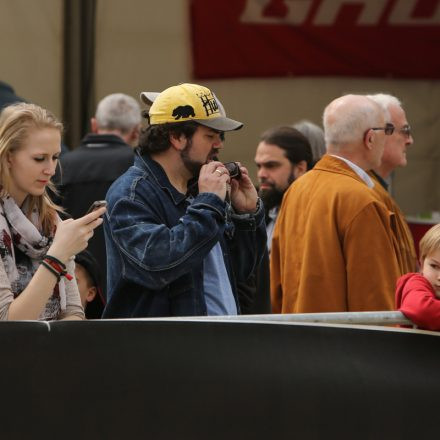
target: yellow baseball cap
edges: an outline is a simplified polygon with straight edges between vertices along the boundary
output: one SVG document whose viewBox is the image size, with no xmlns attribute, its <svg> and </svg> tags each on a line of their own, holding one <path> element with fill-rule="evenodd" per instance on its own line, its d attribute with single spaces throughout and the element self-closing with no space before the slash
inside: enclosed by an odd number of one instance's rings
<svg viewBox="0 0 440 440">
<path fill-rule="evenodd" d="M 157 92 L 141 92 L 141 98 L 143 102 L 151 106 L 149 111 L 150 123 L 152 125 L 167 123 L 194 121 L 200 124 L 219 131 L 232 131 L 242 128 L 243 123 L 227 118 L 223 107 L 214 94 L 206 87 L 194 84 L 187 83 L 170 87 L 158 94 Z"/>
</svg>

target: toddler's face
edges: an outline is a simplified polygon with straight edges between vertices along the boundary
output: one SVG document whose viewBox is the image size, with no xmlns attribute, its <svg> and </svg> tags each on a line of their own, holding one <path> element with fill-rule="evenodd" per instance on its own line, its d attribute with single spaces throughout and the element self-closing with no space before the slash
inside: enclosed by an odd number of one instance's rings
<svg viewBox="0 0 440 440">
<path fill-rule="evenodd" d="M 435 292 L 435 296 L 440 299 L 440 249 L 435 251 L 428 255 L 423 262 L 422 269 L 422 274 L 432 285 Z"/>
</svg>

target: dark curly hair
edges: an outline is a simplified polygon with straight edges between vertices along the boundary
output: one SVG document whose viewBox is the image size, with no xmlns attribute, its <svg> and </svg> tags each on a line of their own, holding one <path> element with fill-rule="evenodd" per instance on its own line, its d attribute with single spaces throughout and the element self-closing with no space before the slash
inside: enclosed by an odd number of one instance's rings
<svg viewBox="0 0 440 440">
<path fill-rule="evenodd" d="M 179 138 L 182 134 L 189 140 L 191 140 L 199 124 L 192 121 L 184 121 L 186 122 L 169 123 L 150 125 L 141 131 L 139 142 L 139 147 L 141 154 L 152 154 L 166 151 L 171 146 L 170 141 L 170 137 L 173 136 Z"/>
</svg>

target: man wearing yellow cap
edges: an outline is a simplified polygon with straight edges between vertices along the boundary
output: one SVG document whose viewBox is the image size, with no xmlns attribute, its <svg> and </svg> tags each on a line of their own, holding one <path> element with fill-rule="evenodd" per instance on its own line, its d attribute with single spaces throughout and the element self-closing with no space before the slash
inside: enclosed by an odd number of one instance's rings
<svg viewBox="0 0 440 440">
<path fill-rule="evenodd" d="M 108 268 L 107 306 L 102 317 L 111 318 L 161 316 L 228 315 L 240 313 L 236 290 L 236 282 L 246 280 L 262 256 L 266 238 L 263 209 L 245 167 L 227 167 L 216 158 L 222 146 L 224 132 L 240 129 L 243 123 L 227 118 L 223 108 L 213 93 L 205 87 L 193 84 L 181 84 L 169 88 L 158 94 L 145 92 L 140 95 L 144 102 L 152 104 L 148 114 L 149 126 L 142 132 L 134 165 L 112 185 L 107 195 L 108 209 L 105 221 Z"/>
</svg>

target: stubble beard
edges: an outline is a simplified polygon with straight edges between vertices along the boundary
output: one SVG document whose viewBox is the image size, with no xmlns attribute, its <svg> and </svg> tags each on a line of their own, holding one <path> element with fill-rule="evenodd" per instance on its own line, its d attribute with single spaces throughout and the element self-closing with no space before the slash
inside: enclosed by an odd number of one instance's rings
<svg viewBox="0 0 440 440">
<path fill-rule="evenodd" d="M 180 154 L 184 167 L 188 170 L 192 177 L 195 177 L 199 175 L 201 167 L 204 165 L 199 162 L 195 161 L 193 161 L 190 157 L 190 153 L 192 146 L 192 140 L 188 138 L 186 146 L 184 148 L 180 153 Z"/>
<path fill-rule="evenodd" d="M 206 161 L 204 162 L 195 161 L 190 158 L 190 152 L 192 148 L 192 140 L 188 138 L 187 144 L 185 147 L 180 153 L 181 158 L 184 166 L 188 170 L 192 177 L 197 177 L 200 173 L 201 167 L 212 160 L 217 160 L 216 156 L 219 150 L 215 149 L 212 149 L 208 156 Z"/>
</svg>

